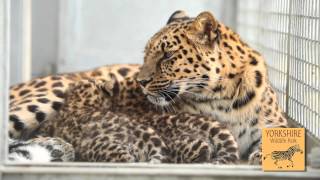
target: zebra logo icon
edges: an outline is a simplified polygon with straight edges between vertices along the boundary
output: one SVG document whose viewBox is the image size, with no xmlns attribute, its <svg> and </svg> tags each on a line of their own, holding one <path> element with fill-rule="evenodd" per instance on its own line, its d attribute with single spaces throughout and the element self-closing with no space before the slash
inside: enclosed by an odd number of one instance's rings
<svg viewBox="0 0 320 180">
<path fill-rule="evenodd" d="M 263 158 L 264 160 L 269 156 L 274 160 L 274 164 L 280 169 L 284 167 L 278 165 L 278 161 L 282 161 L 286 160 L 290 162 L 291 164 L 289 165 L 288 163 L 287 167 L 294 167 L 294 163 L 292 159 L 292 158 L 297 152 L 303 154 L 303 150 L 301 150 L 298 144 L 295 145 L 290 147 L 285 151 L 272 151 L 272 153 L 268 154 L 264 157 Z"/>
<path fill-rule="evenodd" d="M 262 162 L 262 169 L 265 171 L 305 171 L 305 128 L 263 128 L 262 131 L 262 145 L 261 143 L 262 154 L 261 158 Z"/>
</svg>

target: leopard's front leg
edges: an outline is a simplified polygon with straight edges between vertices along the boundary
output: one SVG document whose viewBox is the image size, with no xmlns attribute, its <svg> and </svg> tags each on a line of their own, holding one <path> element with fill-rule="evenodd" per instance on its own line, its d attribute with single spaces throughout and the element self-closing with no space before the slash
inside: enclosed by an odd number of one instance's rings
<svg viewBox="0 0 320 180">
<path fill-rule="evenodd" d="M 212 163 L 217 164 L 233 164 L 238 163 L 239 159 L 239 152 L 238 145 L 236 141 L 233 136 L 228 129 L 222 128 L 220 129 L 216 127 L 212 127 L 210 130 L 210 141 L 214 147 L 214 152 L 212 158 Z"/>
<path fill-rule="evenodd" d="M 250 154 L 249 155 L 249 164 L 252 165 L 261 165 L 262 163 L 262 153 L 261 144 L 260 142 L 258 149 L 257 149 Z"/>
</svg>

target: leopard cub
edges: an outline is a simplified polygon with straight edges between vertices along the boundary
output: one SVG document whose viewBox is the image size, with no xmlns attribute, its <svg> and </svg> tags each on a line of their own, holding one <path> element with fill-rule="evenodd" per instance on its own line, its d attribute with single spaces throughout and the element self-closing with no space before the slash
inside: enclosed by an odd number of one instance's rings
<svg viewBox="0 0 320 180">
<path fill-rule="evenodd" d="M 49 133 L 48 135 L 62 138 L 74 146 L 77 161 L 106 162 L 149 162 L 158 163 L 162 162 L 173 163 L 217 163 L 222 164 L 237 163 L 239 158 L 237 143 L 229 130 L 210 117 L 202 115 L 194 115 L 186 113 L 173 114 L 163 113 L 159 112 L 156 107 L 149 102 L 143 94 L 139 86 L 132 76 L 120 82 L 116 80 L 107 81 L 87 80 L 81 81 L 75 84 L 67 90 L 65 97 L 65 102 L 55 119 L 47 122 L 40 127 L 40 131 Z"/>
</svg>

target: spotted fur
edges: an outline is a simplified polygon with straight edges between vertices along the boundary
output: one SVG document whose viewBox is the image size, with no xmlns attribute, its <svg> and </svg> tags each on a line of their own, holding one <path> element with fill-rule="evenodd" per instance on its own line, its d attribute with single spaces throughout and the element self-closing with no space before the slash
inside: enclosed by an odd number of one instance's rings
<svg viewBox="0 0 320 180">
<path fill-rule="evenodd" d="M 52 119 L 63 104 L 65 92 L 68 87 L 74 83 L 85 79 L 110 80 L 111 76 L 116 78 L 120 83 L 125 77 L 129 77 L 138 71 L 139 65 L 113 65 L 111 66 L 106 66 L 83 72 L 54 75 L 34 79 L 28 82 L 17 84 L 10 87 L 9 133 L 11 138 L 16 138 L 28 139 L 30 135 L 42 122 Z"/>
<path fill-rule="evenodd" d="M 106 162 L 151 162 L 156 163 L 163 162 L 186 163 L 237 163 L 238 159 L 238 152 L 237 145 L 231 133 L 224 127 L 210 117 L 184 113 L 180 113 L 176 115 L 164 114 L 160 112 L 145 98 L 139 86 L 133 78 L 128 78 L 120 82 L 116 80 L 110 82 L 106 81 L 82 81 L 77 83 L 67 91 L 65 102 L 55 119 L 44 123 L 40 129 L 40 132 L 50 132 L 49 136 L 57 136 L 62 138 L 69 142 L 74 146 L 77 156 L 77 161 Z"/>
</svg>

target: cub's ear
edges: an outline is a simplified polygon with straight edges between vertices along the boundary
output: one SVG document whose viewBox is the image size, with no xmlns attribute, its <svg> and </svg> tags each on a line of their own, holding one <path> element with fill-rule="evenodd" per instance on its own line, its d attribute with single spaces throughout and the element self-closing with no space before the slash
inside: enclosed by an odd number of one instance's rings
<svg viewBox="0 0 320 180">
<path fill-rule="evenodd" d="M 185 13 L 187 12 L 180 10 L 175 11 L 173 14 L 172 14 L 167 22 L 167 24 L 169 24 L 176 21 L 189 19 L 190 17 Z"/>
<path fill-rule="evenodd" d="M 191 36 L 192 40 L 193 40 L 198 43 L 205 45 L 209 45 L 212 46 L 214 42 L 217 38 L 219 35 L 217 30 L 219 22 L 218 24 L 218 22 L 213 16 L 210 12 L 205 11 L 205 12 L 200 13 L 195 19 L 193 23 L 189 33 Z"/>
</svg>

